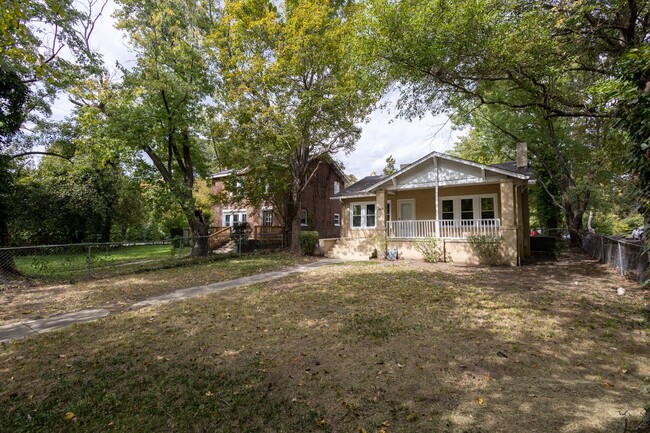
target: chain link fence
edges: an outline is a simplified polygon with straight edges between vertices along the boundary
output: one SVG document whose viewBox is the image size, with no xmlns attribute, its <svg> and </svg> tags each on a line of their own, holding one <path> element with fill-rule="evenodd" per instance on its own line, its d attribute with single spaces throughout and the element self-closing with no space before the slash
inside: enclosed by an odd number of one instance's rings
<svg viewBox="0 0 650 433">
<path fill-rule="evenodd" d="M 643 251 L 643 244 L 638 241 L 633 241 L 606 236 L 587 233 L 583 235 L 582 249 L 594 258 L 615 268 L 623 275 L 627 276 L 634 279 L 643 284 L 650 278 L 650 271 L 648 253 Z"/>
<path fill-rule="evenodd" d="M 0 284 L 18 284 L 31 281 L 46 282 L 67 281 L 127 274 L 140 271 L 158 269 L 213 259 L 218 256 L 214 254 L 204 257 L 192 257 L 192 247 L 203 238 L 178 238 L 169 240 L 150 242 L 90 243 L 32 246 L 8 248 L 0 248 Z M 205 237 L 204 242 L 210 242 L 209 237 Z"/>
</svg>

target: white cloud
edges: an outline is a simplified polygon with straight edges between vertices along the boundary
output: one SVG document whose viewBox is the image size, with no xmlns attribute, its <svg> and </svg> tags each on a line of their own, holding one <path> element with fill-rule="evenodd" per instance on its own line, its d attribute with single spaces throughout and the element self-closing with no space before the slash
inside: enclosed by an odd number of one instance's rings
<svg viewBox="0 0 650 433">
<path fill-rule="evenodd" d="M 127 46 L 126 34 L 122 31 L 118 30 L 114 27 L 115 21 L 113 15 L 117 9 L 115 2 L 111 0 L 107 4 L 103 11 L 102 15 L 97 22 L 91 41 L 92 48 L 103 55 L 104 62 L 108 68 L 113 69 L 117 61 L 127 67 L 131 67 L 136 58 Z"/>
<path fill-rule="evenodd" d="M 386 158 L 391 155 L 395 158 L 397 168 L 401 164 L 411 163 L 432 151 L 444 152 L 451 149 L 460 135 L 458 131 L 453 131 L 448 116 L 441 114 L 436 116 L 429 114 L 420 119 L 410 121 L 396 117 L 398 111 L 395 107 L 398 95 L 393 93 L 385 97 L 386 108 L 378 109 L 372 113 L 369 123 L 362 125 L 363 131 L 354 151 L 347 155 L 341 153 L 336 157 L 344 163 L 346 173 L 352 173 L 359 179 L 368 175 L 373 171 L 380 175 L 386 163 Z"/>
</svg>

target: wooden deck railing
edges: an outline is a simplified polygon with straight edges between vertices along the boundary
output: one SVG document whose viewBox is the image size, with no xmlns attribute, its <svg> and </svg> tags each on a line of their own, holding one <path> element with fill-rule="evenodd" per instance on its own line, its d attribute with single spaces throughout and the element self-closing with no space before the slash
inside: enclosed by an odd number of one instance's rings
<svg viewBox="0 0 650 433">
<path fill-rule="evenodd" d="M 213 227 L 209 236 L 209 247 L 211 251 L 217 249 L 228 242 L 230 239 L 231 227 Z"/>
<path fill-rule="evenodd" d="M 283 226 L 253 226 L 253 239 L 274 241 L 283 239 Z"/>
<path fill-rule="evenodd" d="M 387 232 L 389 237 L 394 238 L 425 238 L 430 237 L 453 238 L 465 238 L 472 235 L 500 236 L 500 219 L 482 219 L 466 220 L 456 219 L 454 220 L 421 220 L 399 221 L 392 221 L 387 223 Z M 439 232 L 435 232 L 438 225 Z"/>
</svg>

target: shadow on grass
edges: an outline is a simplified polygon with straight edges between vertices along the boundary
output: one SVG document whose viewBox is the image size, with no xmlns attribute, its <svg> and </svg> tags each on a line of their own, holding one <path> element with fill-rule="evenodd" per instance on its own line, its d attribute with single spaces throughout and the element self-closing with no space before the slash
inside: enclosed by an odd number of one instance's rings
<svg viewBox="0 0 650 433">
<path fill-rule="evenodd" d="M 0 392 L 0 402 L 8 414 L 0 418 L 0 431 L 101 431 L 256 431 L 479 432 L 521 431 L 544 432 L 623 431 L 625 417 L 636 418 L 648 396 L 648 336 L 640 309 L 642 301 L 635 293 L 623 300 L 606 296 L 618 280 L 606 272 L 587 280 L 587 273 L 530 268 L 440 268 L 394 264 L 383 266 L 339 265 L 241 290 L 122 315 L 85 326 L 4 346 L 0 355 L 0 380 L 7 385 Z M 587 287 L 564 288 L 578 276 Z M 63 420 L 67 411 L 76 414 L 75 422 Z"/>
</svg>

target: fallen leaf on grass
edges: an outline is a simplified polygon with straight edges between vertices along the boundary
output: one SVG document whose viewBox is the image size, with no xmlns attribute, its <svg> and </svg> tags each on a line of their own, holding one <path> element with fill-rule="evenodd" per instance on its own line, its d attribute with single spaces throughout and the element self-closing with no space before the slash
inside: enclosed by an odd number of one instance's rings
<svg viewBox="0 0 650 433">
<path fill-rule="evenodd" d="M 483 405 L 484 403 L 484 399 L 479 397 L 477 401 L 479 405 Z"/>
<path fill-rule="evenodd" d="M 64 416 L 64 420 L 69 421 L 73 421 L 76 419 L 76 415 L 72 412 L 67 412 Z"/>
</svg>

